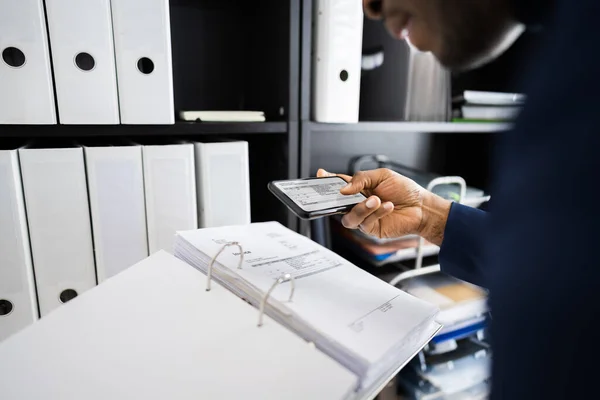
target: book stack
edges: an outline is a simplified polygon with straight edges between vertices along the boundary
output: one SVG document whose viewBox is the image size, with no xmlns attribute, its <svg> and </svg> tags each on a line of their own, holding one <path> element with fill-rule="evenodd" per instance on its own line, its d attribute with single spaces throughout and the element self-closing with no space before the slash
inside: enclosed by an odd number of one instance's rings
<svg viewBox="0 0 600 400">
<path fill-rule="evenodd" d="M 453 122 L 509 122 L 513 121 L 517 118 L 525 103 L 526 98 L 523 94 L 513 93 L 487 92 L 479 91 L 466 91 L 461 95 L 454 99 Z"/>
</svg>

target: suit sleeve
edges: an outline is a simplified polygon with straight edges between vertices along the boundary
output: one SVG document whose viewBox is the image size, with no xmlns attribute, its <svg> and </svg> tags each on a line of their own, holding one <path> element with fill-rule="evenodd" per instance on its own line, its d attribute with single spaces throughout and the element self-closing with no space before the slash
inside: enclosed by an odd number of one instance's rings
<svg viewBox="0 0 600 400">
<path fill-rule="evenodd" d="M 485 286 L 483 263 L 485 240 L 489 216 L 487 212 L 453 202 L 450 210 L 444 234 L 444 239 L 440 250 L 439 259 L 442 271 L 457 278 L 479 286 Z"/>
</svg>

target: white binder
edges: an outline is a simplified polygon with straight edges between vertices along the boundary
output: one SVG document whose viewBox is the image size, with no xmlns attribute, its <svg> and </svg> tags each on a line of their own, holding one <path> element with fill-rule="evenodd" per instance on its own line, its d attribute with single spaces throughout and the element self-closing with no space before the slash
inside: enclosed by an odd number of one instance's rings
<svg viewBox="0 0 600 400">
<path fill-rule="evenodd" d="M 43 0 L 0 0 L 0 124 L 57 124 L 56 113 L 45 16 Z"/>
<path fill-rule="evenodd" d="M 119 273 L 148 256 L 148 246 L 145 207 L 142 155 L 141 146 L 85 147 L 85 155 L 94 242 L 97 277 L 99 283 Z"/>
<path fill-rule="evenodd" d="M 63 124 L 120 124 L 112 28 L 110 0 L 46 0 L 46 7 L 59 113 L 59 121 Z"/>
<path fill-rule="evenodd" d="M 38 318 L 37 302 L 30 249 L 25 207 L 22 190 L 21 178 L 17 150 L 0 151 L 0 342 L 31 324 Z"/>
<path fill-rule="evenodd" d="M 357 123 L 359 118 L 363 23 L 364 19 L 362 2 L 354 0 L 318 0 L 315 6 L 313 52 L 313 117 L 317 122 L 334 123 Z"/>
<path fill-rule="evenodd" d="M 176 231 L 197 228 L 198 225 L 194 157 L 194 144 L 174 144 L 161 146 L 157 145 L 143 147 L 143 155 L 144 175 L 149 252 L 152 254 L 161 249 L 172 253 Z"/>
<path fill-rule="evenodd" d="M 96 282 L 89 209 L 83 153 L 82 148 L 65 148 L 61 149 L 23 149 L 19 150 L 27 215 L 28 219 L 32 252 L 41 316 L 45 316 L 59 306 L 95 286 Z"/>
<path fill-rule="evenodd" d="M 174 124 L 175 120 L 173 88 L 169 0 L 111 0 L 112 6 L 113 23 L 121 120 L 122 124 Z"/>
<path fill-rule="evenodd" d="M 243 141 L 237 142 L 207 143 L 196 143 L 196 170 L 198 194 L 198 204 L 199 224 L 200 228 L 251 224 L 251 218 L 248 143 Z"/>
<path fill-rule="evenodd" d="M 159 252 L 87 293 L 18 335 L 0 345 L 0 397 L 4 400 L 40 399 L 49 400 L 162 399 L 195 400 L 201 399 L 330 400 L 349 398 L 357 382 L 356 376 L 269 317 L 258 327 L 258 310 L 214 282 L 210 291 L 205 290 L 207 277 L 192 267 L 164 252 Z"/>
</svg>

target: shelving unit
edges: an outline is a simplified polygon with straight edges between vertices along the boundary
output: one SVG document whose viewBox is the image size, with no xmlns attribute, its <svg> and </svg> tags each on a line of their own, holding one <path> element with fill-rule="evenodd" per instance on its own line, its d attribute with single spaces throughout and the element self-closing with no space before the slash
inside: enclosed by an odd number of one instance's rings
<svg viewBox="0 0 600 400">
<path fill-rule="evenodd" d="M 251 150 L 251 163 L 258 166 L 250 172 L 253 183 L 253 214 L 257 216 L 255 221 L 278 220 L 295 230 L 300 222 L 272 197 L 265 186 L 271 180 L 311 176 L 320 166 L 337 170 L 344 167 L 348 157 L 371 151 L 386 151 L 393 157 L 399 154 L 415 166 L 426 165 L 423 152 L 433 134 L 494 134 L 511 128 L 508 124 L 381 121 L 362 121 L 356 124 L 327 124 L 315 122 L 311 117 L 312 48 L 313 0 L 269 0 L 250 4 L 242 0 L 226 2 L 214 0 L 171 0 L 171 20 L 175 110 L 263 110 L 268 122 L 250 123 L 179 122 L 168 126 L 130 125 L 102 126 L 65 126 L 0 125 L 0 145 L 31 140 L 115 141 L 122 139 L 151 142 L 170 139 L 215 141 L 225 139 L 248 140 Z M 369 38 L 370 42 L 390 40 L 382 29 Z M 371 95 L 381 89 L 380 83 L 368 90 Z M 375 112 L 380 105 L 368 106 L 369 113 Z M 395 91 L 391 102 L 397 102 L 400 97 Z M 373 33 L 374 25 L 369 25 L 368 30 Z M 322 159 L 327 159 L 327 165 L 322 165 Z M 390 113 L 389 106 L 383 113 Z"/>
<path fill-rule="evenodd" d="M 267 0 L 257 3 L 250 3 L 240 0 L 225 2 L 214 0 L 171 0 L 170 7 L 175 111 L 186 110 L 241 110 L 264 111 L 268 122 L 236 123 L 193 122 L 178 121 L 173 125 L 0 125 L 0 148 L 24 144 L 35 141 L 51 144 L 70 142 L 104 144 L 114 144 L 125 140 L 142 143 L 167 143 L 171 141 L 200 141 L 243 140 L 249 143 L 252 216 L 254 222 L 277 220 L 292 229 L 297 229 L 297 219 L 268 192 L 267 183 L 272 180 L 298 178 L 299 131 L 298 114 L 300 55 L 300 16 L 301 0 Z"/>
</svg>

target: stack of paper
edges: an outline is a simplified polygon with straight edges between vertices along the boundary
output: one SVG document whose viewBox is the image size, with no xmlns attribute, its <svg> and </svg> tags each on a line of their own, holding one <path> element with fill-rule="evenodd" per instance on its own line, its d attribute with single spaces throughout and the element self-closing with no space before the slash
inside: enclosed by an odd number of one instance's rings
<svg viewBox="0 0 600 400">
<path fill-rule="evenodd" d="M 526 95 L 518 93 L 487 92 L 479 91 L 471 91 L 467 90 L 460 96 L 456 97 L 453 101 L 453 105 L 455 109 L 453 122 L 510 122 L 516 119 L 524 107 L 526 100 Z"/>
<path fill-rule="evenodd" d="M 341 241 L 342 244 L 351 251 L 359 256 L 371 265 L 378 267 L 393 263 L 396 263 L 408 260 L 413 260 L 417 257 L 419 240 L 419 236 L 409 235 L 398 238 L 387 239 L 383 239 L 355 230 L 348 229 L 343 226 L 339 218 L 331 218 L 331 229 Z M 425 240 L 422 249 L 423 257 L 429 257 L 439 254 L 440 247 Z"/>
<path fill-rule="evenodd" d="M 401 289 L 412 295 L 430 303 L 437 305 L 441 310 L 436 320 L 445 326 L 434 341 L 436 342 L 440 339 L 452 337 L 452 333 L 467 334 L 472 331 L 480 330 L 484 324 L 488 310 L 487 301 L 487 294 L 484 289 L 452 277 L 441 272 L 412 278 Z"/>
<path fill-rule="evenodd" d="M 366 391 L 379 385 L 401 368 L 423 348 L 442 327 L 434 320 L 439 310 L 434 306 L 408 294 L 363 271 L 332 252 L 275 222 L 242 226 L 224 227 L 178 233 L 175 243 L 175 255 L 206 273 L 213 257 L 218 256 L 213 265 L 212 272 L 214 279 L 251 304 L 258 306 L 276 281 L 286 273 L 294 278 L 277 286 L 266 300 L 265 313 L 311 343 L 355 373 L 360 379 L 360 390 Z M 236 246 L 223 247 L 232 243 L 239 243 L 241 250 Z M 296 287 L 290 302 L 292 283 Z M 243 263 L 239 264 L 243 254 Z"/>
</svg>

